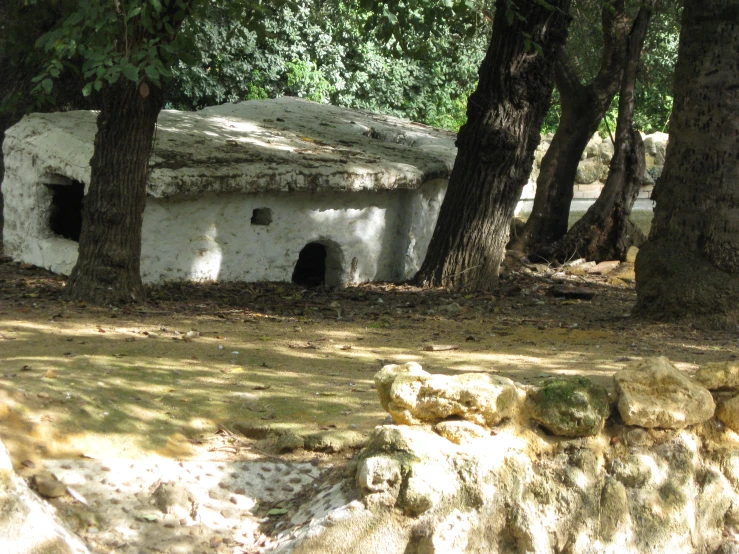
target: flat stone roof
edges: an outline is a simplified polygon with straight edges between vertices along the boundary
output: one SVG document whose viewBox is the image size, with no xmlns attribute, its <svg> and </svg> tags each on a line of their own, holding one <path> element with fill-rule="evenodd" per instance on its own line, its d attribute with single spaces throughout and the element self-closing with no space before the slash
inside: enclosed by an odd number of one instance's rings
<svg viewBox="0 0 739 554">
<path fill-rule="evenodd" d="M 431 179 L 449 177 L 456 155 L 455 134 L 393 117 L 321 104 L 293 97 L 285 97 L 273 100 L 248 101 L 211 107 L 196 112 L 162 111 L 158 122 L 148 194 L 157 198 L 213 192 L 358 191 L 412 189 Z M 6 132 L 4 150 L 23 150 L 40 162 L 47 172 L 88 183 L 96 124 L 96 111 L 74 111 L 46 114 L 31 114 Z"/>
</svg>

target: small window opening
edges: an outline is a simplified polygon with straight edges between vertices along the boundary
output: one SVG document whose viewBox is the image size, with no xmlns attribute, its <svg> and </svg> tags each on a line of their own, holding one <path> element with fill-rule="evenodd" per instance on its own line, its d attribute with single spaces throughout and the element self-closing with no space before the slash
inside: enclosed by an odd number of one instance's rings
<svg viewBox="0 0 739 554">
<path fill-rule="evenodd" d="M 82 211 L 84 200 L 85 186 L 80 182 L 74 181 L 70 184 L 59 185 L 55 184 L 45 185 L 51 190 L 52 196 L 49 224 L 52 232 L 64 238 L 79 242 L 82 223 Z"/>
<path fill-rule="evenodd" d="M 311 287 L 321 286 L 325 283 L 326 271 L 326 263 L 327 251 L 325 246 L 319 243 L 313 242 L 305 246 L 300 253 L 292 277 L 292 282 L 302 286 Z"/>
<path fill-rule="evenodd" d="M 271 224 L 272 220 L 271 208 L 258 208 L 253 210 L 253 213 L 251 219 L 251 225 L 261 225 L 265 226 Z"/>
</svg>

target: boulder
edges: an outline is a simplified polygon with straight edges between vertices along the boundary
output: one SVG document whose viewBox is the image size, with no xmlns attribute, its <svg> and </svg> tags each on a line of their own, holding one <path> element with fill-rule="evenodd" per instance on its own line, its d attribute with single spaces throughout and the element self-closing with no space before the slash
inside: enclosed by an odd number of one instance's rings
<svg viewBox="0 0 739 554">
<path fill-rule="evenodd" d="M 398 376 L 403 375 L 424 377 L 430 375 L 422 369 L 421 365 L 415 362 L 409 362 L 402 365 L 390 364 L 383 366 L 381 370 L 374 375 L 374 380 L 382 408 L 386 411 L 391 400 L 390 390 L 394 381 Z"/>
<path fill-rule="evenodd" d="M 703 387 L 694 383 L 684 375 L 664 357 L 655 357 L 636 362 L 614 375 L 616 389 L 619 394 L 618 409 L 625 424 L 649 428 L 679 428 L 703 422 L 711 418 L 715 410 L 715 403 L 709 391 Z"/>
<path fill-rule="evenodd" d="M 184 486 L 180 483 L 176 482 L 161 482 L 152 493 L 151 498 L 153 503 L 163 514 L 172 515 L 179 519 L 181 519 L 189 517 L 193 519 L 197 518 L 198 503 L 192 493 Z"/>
<path fill-rule="evenodd" d="M 468 421 L 462 420 L 452 420 L 450 421 L 443 421 L 435 425 L 434 429 L 439 435 L 456 444 L 467 443 L 483 437 L 490 436 L 490 431 L 484 427 Z"/>
<path fill-rule="evenodd" d="M 596 158 L 589 158 L 580 162 L 577 169 L 575 181 L 576 184 L 590 184 L 598 181 L 603 171 L 601 161 Z"/>
<path fill-rule="evenodd" d="M 390 456 L 381 455 L 379 456 L 373 456 L 362 460 L 358 466 L 356 476 L 356 483 L 360 490 L 366 493 L 386 492 L 394 488 L 400 483 L 401 477 L 401 463 L 397 460 Z"/>
<path fill-rule="evenodd" d="M 531 418 L 556 435 L 571 437 L 593 436 L 600 432 L 610 411 L 607 392 L 601 387 L 596 386 L 589 379 L 578 377 L 570 378 L 553 378 L 545 380 L 529 397 Z"/>
<path fill-rule="evenodd" d="M 656 132 L 652 134 L 646 135 L 643 139 L 645 152 L 645 156 L 647 160 L 647 169 L 650 169 L 655 166 L 660 167 L 664 166 L 666 152 L 666 148 L 669 137 L 668 133 Z"/>
<path fill-rule="evenodd" d="M 450 466 L 432 462 L 430 463 L 416 463 L 411 465 L 410 470 L 401 494 L 398 500 L 398 504 L 405 514 L 414 517 L 427 511 L 439 504 L 444 497 L 451 497 L 457 492 L 460 482 L 457 475 Z"/>
<path fill-rule="evenodd" d="M 634 264 L 639 251 L 639 248 L 635 246 L 630 246 L 627 251 L 626 253 L 625 262 L 628 263 Z"/>
<path fill-rule="evenodd" d="M 695 377 L 696 381 L 709 390 L 739 389 L 739 361 L 729 361 L 725 362 L 719 362 L 707 363 L 700 367 L 697 372 Z"/>
<path fill-rule="evenodd" d="M 733 431 L 739 434 L 739 395 L 732 398 L 727 400 L 726 400 L 719 404 L 716 414 L 719 420 Z"/>
<path fill-rule="evenodd" d="M 0 440 L 0 551 L 5 554 L 89 554 L 89 551 L 80 539 L 69 530 L 58 517 L 54 509 L 33 492 L 13 470 L 10 458 L 4 445 Z"/>
<path fill-rule="evenodd" d="M 459 418 L 476 424 L 490 427 L 517 413 L 521 405 L 524 395 L 509 378 L 481 373 L 474 373 L 455 376 L 439 375 L 432 375 L 422 370 L 419 365 L 406 364 L 405 366 L 384 367 L 375 377 L 375 381 L 382 405 L 391 416 L 396 423 L 410 425 L 424 422 L 434 424 L 446 419 Z"/>
<path fill-rule="evenodd" d="M 599 146 L 599 155 L 601 162 L 607 171 L 609 167 L 612 158 L 614 154 L 614 145 L 610 138 L 603 139 L 603 142 Z"/>
<path fill-rule="evenodd" d="M 597 132 L 591 137 L 584 150 L 583 155 L 586 158 L 595 158 L 599 157 L 600 151 L 600 147 L 603 142 L 603 140 Z"/>
</svg>

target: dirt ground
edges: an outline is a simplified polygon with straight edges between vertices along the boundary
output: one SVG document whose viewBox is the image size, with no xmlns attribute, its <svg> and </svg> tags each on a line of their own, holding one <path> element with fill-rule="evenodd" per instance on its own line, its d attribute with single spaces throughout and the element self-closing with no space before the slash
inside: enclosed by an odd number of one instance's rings
<svg viewBox="0 0 739 554">
<path fill-rule="evenodd" d="M 263 425 L 300 434 L 331 429 L 368 433 L 386 418 L 374 391 L 373 376 L 385 363 L 417 361 L 430 373 L 494 372 L 528 385 L 552 375 L 583 375 L 611 387 L 611 375 L 632 360 L 662 354 L 688 372 L 705 362 L 735 359 L 737 333 L 709 333 L 685 326 L 644 322 L 629 316 L 635 301 L 633 266 L 623 265 L 607 275 L 588 275 L 581 270 L 537 265 L 509 267 L 496 294 L 464 295 L 392 284 L 369 284 L 340 290 L 304 289 L 291 284 L 179 284 L 148 288 L 148 304 L 103 308 L 61 301 L 62 277 L 0 257 L 0 433 L 20 474 L 53 459 L 195 460 L 204 463 L 246 460 L 276 460 L 272 442 L 247 439 L 234 430 L 247 425 Z M 556 284 L 584 285 L 596 293 L 591 301 L 556 298 L 548 293 Z M 298 451 L 282 458 L 290 463 L 331 464 L 352 454 L 330 455 Z"/>
</svg>

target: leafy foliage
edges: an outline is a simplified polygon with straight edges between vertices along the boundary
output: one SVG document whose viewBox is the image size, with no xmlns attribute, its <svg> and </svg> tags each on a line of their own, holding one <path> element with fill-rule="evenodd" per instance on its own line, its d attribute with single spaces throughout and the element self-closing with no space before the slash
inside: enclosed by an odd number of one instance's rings
<svg viewBox="0 0 739 554">
<path fill-rule="evenodd" d="M 293 95 L 328 103 L 389 113 L 456 130 L 464 121 L 467 96 L 476 85 L 478 68 L 488 42 L 489 25 L 478 10 L 469 10 L 464 3 L 443 3 L 418 1 L 392 4 L 353 0 L 317 2 L 300 0 L 289 5 L 268 5 L 262 13 L 259 29 L 230 18 L 225 7 L 210 6 L 204 18 L 191 20 L 186 27 L 203 56 L 197 64 L 179 63 L 175 69 L 175 81 L 170 90 L 169 103 L 176 108 L 195 109 L 227 101 Z"/>
<path fill-rule="evenodd" d="M 677 58 L 677 50 L 680 28 L 680 3 L 673 0 L 660 1 L 651 21 L 641 58 L 636 88 L 636 98 L 634 122 L 635 127 L 647 133 L 666 129 L 672 107 L 672 79 Z M 604 0 L 574 0 L 572 8 L 573 20 L 571 24 L 567 48 L 583 82 L 590 82 L 597 74 L 602 48 L 602 28 L 599 14 Z M 618 107 L 618 96 L 615 97 L 599 129 L 600 134 L 606 136 L 615 130 Z M 557 126 L 560 110 L 556 91 L 544 125 L 544 132 L 553 132 Z M 633 0 L 628 3 L 631 12 L 634 16 L 640 4 L 640 0 Z"/>
<path fill-rule="evenodd" d="M 82 93 L 87 97 L 93 90 L 100 91 L 105 84 L 114 84 L 122 77 L 138 82 L 147 81 L 160 87 L 163 79 L 171 76 L 169 66 L 177 59 L 185 45 L 177 41 L 177 30 L 190 12 L 191 2 L 187 0 L 130 0 L 126 3 L 101 0 L 79 0 L 76 7 L 60 24 L 38 39 L 36 46 L 45 50 L 49 60 L 44 72 L 33 79 L 37 84 L 33 91 L 44 94 L 51 94 L 54 79 L 58 78 L 66 65 L 76 70 L 69 60 L 77 60 L 81 62 L 79 69 L 85 81 Z"/>
</svg>

